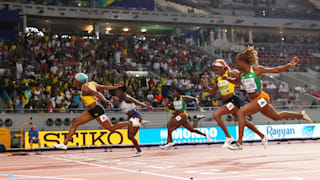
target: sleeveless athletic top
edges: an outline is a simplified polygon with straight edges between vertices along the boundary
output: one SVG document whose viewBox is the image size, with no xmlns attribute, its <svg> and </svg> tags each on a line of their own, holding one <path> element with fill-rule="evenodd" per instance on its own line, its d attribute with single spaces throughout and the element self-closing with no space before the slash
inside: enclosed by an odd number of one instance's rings
<svg viewBox="0 0 320 180">
<path fill-rule="evenodd" d="M 81 88 L 81 98 L 85 103 L 86 106 L 88 106 L 93 103 L 97 101 L 96 100 L 95 96 L 91 95 L 84 94 L 83 95 L 82 90 L 84 86 L 85 85 L 86 85 L 90 88 L 94 90 L 96 90 L 96 86 L 94 85 L 97 84 L 93 81 L 89 81 L 91 82 L 84 83 Z"/>
<path fill-rule="evenodd" d="M 247 93 L 252 93 L 263 90 L 262 89 L 262 87 L 261 78 L 259 77 L 254 73 L 253 66 L 251 66 L 250 71 L 248 74 L 242 74 L 241 77 L 242 86 L 244 90 L 246 90 Z"/>
<path fill-rule="evenodd" d="M 186 105 L 185 101 L 184 101 L 182 96 L 180 96 L 180 99 L 176 99 L 176 97 L 173 102 L 174 110 L 177 111 L 185 111 L 186 109 Z"/>
<path fill-rule="evenodd" d="M 120 105 L 120 110 L 121 108 L 122 112 L 127 113 L 131 111 L 132 110 L 136 110 L 136 105 L 133 103 L 127 103 L 125 100 L 126 96 L 127 96 L 129 95 L 124 95 L 124 97 L 121 102 Z"/>
<path fill-rule="evenodd" d="M 221 95 L 225 96 L 226 95 L 232 94 L 234 93 L 235 85 L 226 80 L 223 80 L 222 76 L 218 76 L 217 81 L 217 85 L 221 94 Z M 226 71 L 225 73 L 225 77 L 226 75 L 228 78 L 229 72 L 230 71 Z"/>
</svg>

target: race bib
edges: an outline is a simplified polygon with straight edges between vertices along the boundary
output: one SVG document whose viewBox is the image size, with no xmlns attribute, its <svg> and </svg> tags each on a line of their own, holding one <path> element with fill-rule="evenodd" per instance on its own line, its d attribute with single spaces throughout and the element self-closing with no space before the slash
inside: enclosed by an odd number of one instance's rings
<svg viewBox="0 0 320 180">
<path fill-rule="evenodd" d="M 243 89 L 247 91 L 248 93 L 252 93 L 257 91 L 257 86 L 255 82 L 254 78 L 249 78 L 247 79 L 243 79 L 241 80 Z"/>
<path fill-rule="evenodd" d="M 109 120 L 109 117 L 106 115 L 104 114 L 100 116 L 99 117 L 101 121 L 102 122 L 106 122 L 104 121 Z"/>
<path fill-rule="evenodd" d="M 183 108 L 182 101 L 174 101 L 174 107 L 177 111 L 178 110 Z"/>
<path fill-rule="evenodd" d="M 130 121 L 132 121 L 140 123 L 140 119 L 135 117 L 134 118 L 130 118 Z"/>
<path fill-rule="evenodd" d="M 226 104 L 226 108 L 230 111 L 232 111 L 235 107 L 235 105 L 231 102 L 230 102 Z"/>
<path fill-rule="evenodd" d="M 260 98 L 262 99 L 257 100 L 257 102 L 261 108 L 262 108 L 268 104 L 266 100 L 264 98 Z"/>
<path fill-rule="evenodd" d="M 178 121 L 181 121 L 182 119 L 182 117 L 180 116 L 176 116 L 176 118 L 174 118 Z"/>
<path fill-rule="evenodd" d="M 130 118 L 129 121 L 131 121 L 133 126 L 137 127 L 141 127 L 140 119 L 136 117 L 132 117 L 134 118 Z"/>
<path fill-rule="evenodd" d="M 223 81 L 218 82 L 217 86 L 219 87 L 219 90 L 221 94 L 228 93 L 229 91 L 229 82 L 225 80 Z"/>
</svg>

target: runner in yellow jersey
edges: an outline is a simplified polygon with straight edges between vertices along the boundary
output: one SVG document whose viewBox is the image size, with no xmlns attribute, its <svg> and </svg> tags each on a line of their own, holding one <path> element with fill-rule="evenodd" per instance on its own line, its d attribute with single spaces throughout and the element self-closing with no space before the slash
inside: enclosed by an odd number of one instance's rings
<svg viewBox="0 0 320 180">
<path fill-rule="evenodd" d="M 74 120 L 67 136 L 63 143 L 55 144 L 54 147 L 60 149 L 67 149 L 67 145 L 69 141 L 70 141 L 78 126 L 87 123 L 92 120 L 96 119 L 98 123 L 102 125 L 106 130 L 113 131 L 130 125 L 134 126 L 139 125 L 132 122 L 123 122 L 112 125 L 109 118 L 105 115 L 105 111 L 104 107 L 97 102 L 97 98 L 101 100 L 110 106 L 113 104 L 105 98 L 98 90 L 111 90 L 119 88 L 121 84 L 120 83 L 115 86 L 106 86 L 98 84 L 92 80 L 88 82 L 88 78 L 86 74 L 82 73 L 77 73 L 74 78 L 73 85 L 75 87 L 81 89 L 81 98 L 84 102 L 87 110 L 82 113 Z"/>
<path fill-rule="evenodd" d="M 241 105 L 241 100 L 234 94 L 235 86 L 234 84 L 228 81 L 223 79 L 223 77 L 234 77 L 235 71 L 232 71 L 225 61 L 221 59 L 217 59 L 213 64 L 213 70 L 217 76 L 216 81 L 213 87 L 211 88 L 208 87 L 204 80 L 201 80 L 201 84 L 203 88 L 213 96 L 219 91 L 221 96 L 224 101 L 224 105 L 219 108 L 214 112 L 213 117 L 217 122 L 224 132 L 226 137 L 225 144 L 224 142 L 223 148 L 228 147 L 233 141 L 233 137 L 229 133 L 221 117 L 224 115 L 231 114 L 236 118 L 236 113 L 239 109 Z M 267 139 L 251 122 L 247 121 L 246 120 L 246 126 L 260 136 L 262 140 L 262 142 L 266 147 L 266 143 Z"/>
</svg>

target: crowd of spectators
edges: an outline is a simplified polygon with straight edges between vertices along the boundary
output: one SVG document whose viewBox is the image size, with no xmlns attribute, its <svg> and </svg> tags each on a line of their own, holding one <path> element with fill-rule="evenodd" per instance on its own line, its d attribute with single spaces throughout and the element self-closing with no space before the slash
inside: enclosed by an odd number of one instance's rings
<svg viewBox="0 0 320 180">
<path fill-rule="evenodd" d="M 81 93 L 72 87 L 73 74 L 83 72 L 88 75 L 89 79 L 105 85 L 113 85 L 121 81 L 125 83 L 129 94 L 142 101 L 157 107 L 161 107 L 163 98 L 171 95 L 171 87 L 178 87 L 184 90 L 185 94 L 194 96 L 200 99 L 201 106 L 221 106 L 222 100 L 218 97 L 211 97 L 208 93 L 203 91 L 199 83 L 201 79 L 205 79 L 209 85 L 214 83 L 213 75 L 211 71 L 211 64 L 214 59 L 188 43 L 185 39 L 172 36 L 164 36 L 158 37 L 126 34 L 101 37 L 99 40 L 53 35 L 40 36 L 33 34 L 20 34 L 16 42 L 0 41 L 0 68 L 5 69 L 11 73 L 4 73 L 1 79 L 1 84 L 11 100 L 6 106 L 13 108 L 18 112 L 29 110 L 41 109 L 46 112 L 60 111 L 64 112 L 70 109 L 83 109 L 84 105 L 80 99 Z M 259 52 L 260 64 L 271 66 L 281 64 L 292 56 L 292 52 L 308 55 L 301 48 L 294 46 L 272 45 L 257 45 L 256 48 Z M 126 71 L 148 71 L 149 75 L 140 77 L 129 75 Z M 109 92 L 103 92 L 106 97 L 113 100 Z M 269 54 L 275 54 L 274 59 L 281 59 L 273 61 Z M 315 49 L 306 48 L 311 51 L 320 51 L 314 45 Z M 273 87 L 271 83 L 271 89 L 280 89 L 279 85 Z M 247 97 L 243 96 L 243 102 L 248 101 Z M 191 102 L 188 106 L 195 106 Z M 234 59 L 235 52 L 231 58 Z"/>
<path fill-rule="evenodd" d="M 142 38 L 137 36 L 131 35 L 111 36 L 97 40 L 66 38 L 54 35 L 41 37 L 41 36 L 21 34 L 16 42 L 3 41 L 0 45 L 0 67 L 8 69 L 10 73 L 6 73 L 1 80 L 12 102 L 13 107 L 20 111 L 28 109 L 47 109 L 48 113 L 58 108 L 62 112 L 69 108 L 84 108 L 80 98 L 80 92 L 71 87 L 74 74 L 80 72 L 86 73 L 90 79 L 102 84 L 111 85 L 124 81 L 128 89 L 128 93 L 142 101 L 148 102 L 156 107 L 161 105 L 162 97 L 170 94 L 170 87 L 176 86 L 186 91 L 187 94 L 200 97 L 199 85 L 199 81 L 201 77 L 201 72 L 207 71 L 211 62 L 206 54 L 199 53 L 195 48 L 191 48 L 183 39 L 172 39 L 169 37 L 160 38 L 146 37 Z M 153 72 L 153 76 L 143 77 L 135 77 L 128 76 L 125 72 L 130 70 L 145 71 Z M 106 97 L 111 96 L 106 92 Z"/>
</svg>

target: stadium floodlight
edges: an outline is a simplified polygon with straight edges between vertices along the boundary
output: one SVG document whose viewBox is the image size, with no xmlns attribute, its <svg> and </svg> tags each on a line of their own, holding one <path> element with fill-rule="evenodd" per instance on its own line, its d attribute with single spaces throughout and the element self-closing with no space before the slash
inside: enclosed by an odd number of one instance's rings
<svg viewBox="0 0 320 180">
<path fill-rule="evenodd" d="M 149 72 L 147 71 L 126 71 L 127 76 L 132 77 L 147 77 L 149 74 Z"/>
<path fill-rule="evenodd" d="M 129 31 L 129 28 L 125 27 L 122 29 L 122 31 L 127 32 Z"/>
<path fill-rule="evenodd" d="M 141 30 L 142 34 L 143 33 L 147 32 L 147 29 L 143 28 Z"/>
<path fill-rule="evenodd" d="M 88 25 L 86 29 L 89 34 L 91 34 L 92 33 L 94 29 L 93 25 Z"/>
</svg>

